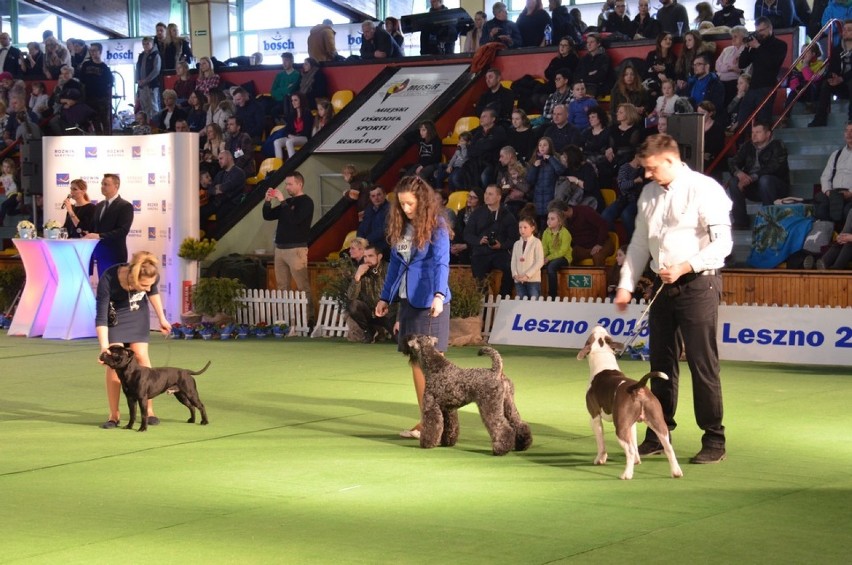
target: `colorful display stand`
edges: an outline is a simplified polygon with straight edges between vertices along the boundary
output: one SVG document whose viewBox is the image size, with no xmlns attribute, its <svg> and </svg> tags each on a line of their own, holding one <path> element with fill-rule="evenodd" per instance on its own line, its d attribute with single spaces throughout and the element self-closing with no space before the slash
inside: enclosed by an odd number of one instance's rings
<svg viewBox="0 0 852 565">
<path fill-rule="evenodd" d="M 90 258 L 99 240 L 86 239 L 51 240 L 46 239 L 13 239 L 14 244 L 20 253 L 26 274 L 26 283 L 17 309 L 7 334 L 30 337 L 42 337 L 48 339 L 71 339 L 95 337 L 95 299 L 88 277 Z"/>
</svg>

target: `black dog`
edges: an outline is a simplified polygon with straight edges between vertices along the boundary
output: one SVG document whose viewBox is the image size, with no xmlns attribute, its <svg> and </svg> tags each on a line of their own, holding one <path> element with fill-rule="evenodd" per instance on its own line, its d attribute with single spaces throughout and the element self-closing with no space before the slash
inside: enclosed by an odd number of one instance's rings
<svg viewBox="0 0 852 565">
<path fill-rule="evenodd" d="M 167 391 L 174 392 L 176 398 L 191 411 L 188 423 L 195 423 L 195 408 L 201 412 L 201 425 L 209 424 L 206 410 L 199 397 L 194 376 L 203 373 L 210 365 L 210 361 L 198 372 L 172 367 L 150 368 L 140 366 L 136 360 L 134 352 L 130 349 L 119 345 L 114 345 L 100 355 L 100 359 L 108 366 L 116 371 L 127 399 L 131 419 L 125 428 L 132 429 L 136 416 L 136 408 L 137 402 L 141 412 L 141 425 L 138 431 L 147 431 L 147 401 Z"/>
</svg>

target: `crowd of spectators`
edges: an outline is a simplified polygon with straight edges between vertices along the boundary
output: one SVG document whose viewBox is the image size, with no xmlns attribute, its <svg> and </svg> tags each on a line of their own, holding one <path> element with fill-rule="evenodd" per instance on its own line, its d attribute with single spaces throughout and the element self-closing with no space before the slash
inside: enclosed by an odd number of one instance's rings
<svg viewBox="0 0 852 565">
<path fill-rule="evenodd" d="M 665 0 L 653 16 L 648 0 L 639 0 L 634 18 L 627 0 L 613 0 L 604 4 L 596 27 L 588 28 L 576 12 L 570 12 L 557 0 L 551 0 L 546 11 L 540 0 L 529 0 L 516 22 L 510 21 L 505 3 L 493 3 L 490 20 L 484 12 L 476 12 L 471 30 L 461 37 L 461 50 L 469 53 L 490 42 L 511 48 L 557 45 L 557 53 L 542 72 L 545 84 L 523 99 L 503 84 L 499 68 L 484 72 L 484 90 L 473 109 L 480 125 L 464 135 L 448 161 L 434 122 L 420 122 L 409 138 L 418 148 L 416 162 L 405 164 L 401 174 L 422 176 L 442 194 L 470 188 L 470 198 L 516 221 L 526 209 L 527 227 L 544 232 L 555 210 L 570 228 L 571 256 L 601 265 L 615 250 L 607 233 L 616 230 L 629 240 L 637 195 L 644 183 L 644 173 L 634 153 L 647 135 L 664 130 L 670 114 L 696 111 L 705 115 L 705 165 L 714 160 L 724 147 L 725 133 L 736 129 L 773 87 L 786 54 L 786 44 L 774 37 L 774 27 L 790 23 L 774 3 L 759 0 L 761 11 L 751 35 L 744 26 L 743 12 L 725 0 L 714 15 L 708 3 L 699 4 L 694 22 L 675 0 Z M 175 25 L 157 24 L 155 37 L 146 37 L 136 65 L 137 119 L 133 131 L 195 131 L 201 134 L 200 156 L 208 194 L 202 216 L 226 213 L 243 196 L 242 183 L 256 174 L 257 148 L 267 157 L 289 158 L 333 117 L 321 63 L 342 59 L 333 47 L 334 26 L 327 21 L 312 28 L 308 42 L 309 57 L 297 68 L 292 54 L 286 53 L 268 96 L 260 97 L 242 87 L 226 84 L 217 73 L 219 62 L 204 56 L 197 61 L 197 73 L 191 73 L 192 50 Z M 65 47 L 51 36 L 29 46 L 27 56 L 9 49 L 8 34 L 0 33 L 0 98 L 9 108 L 3 134 L 7 144 L 21 121 L 36 123 L 45 118 L 49 134 L 110 132 L 112 77 L 99 44 L 69 40 Z M 786 150 L 764 123 L 769 104 L 731 162 L 728 189 L 735 204 L 734 226 L 743 228 L 745 201 L 771 202 L 789 193 L 789 174 L 764 174 L 758 167 L 762 160 L 786 160 Z M 814 124 L 819 126 L 826 96 L 848 87 L 843 59 L 826 62 L 817 43 L 804 46 L 810 58 L 796 70 L 790 95 L 810 89 L 800 101 L 818 109 Z M 405 51 L 399 20 L 390 16 L 383 22 L 363 21 L 361 53 L 363 59 L 404 57 Z M 460 35 L 450 26 L 434 26 L 421 33 L 421 54 L 453 53 Z M 630 59 L 614 67 L 606 49 L 611 41 L 654 38 L 657 42 L 644 59 Z M 457 241 L 457 257 L 481 263 L 486 255 L 471 237 Z M 703 37 L 706 30 L 731 32 L 732 44 L 717 55 L 716 45 Z M 53 94 L 35 80 L 27 93 L 17 77 L 34 75 L 58 81 Z M 515 224 L 497 250 L 508 254 L 519 233 Z M 824 67 L 842 71 L 809 86 L 807 81 L 820 75 Z M 163 73 L 174 69 L 176 78 L 169 89 L 163 89 Z M 844 48 L 852 43 L 852 23 L 844 31 Z M 447 10 L 440 0 L 430 0 L 430 11 Z M 509 282 L 513 280 L 509 261 L 500 261 Z M 616 199 L 606 202 L 601 189 L 613 190 Z M 371 208 L 363 200 L 359 211 L 366 217 Z M 500 192 L 496 209 L 489 190 Z M 459 220 L 469 224 L 470 213 L 462 213 Z M 678 53 L 673 48 L 675 41 L 683 42 Z"/>
</svg>

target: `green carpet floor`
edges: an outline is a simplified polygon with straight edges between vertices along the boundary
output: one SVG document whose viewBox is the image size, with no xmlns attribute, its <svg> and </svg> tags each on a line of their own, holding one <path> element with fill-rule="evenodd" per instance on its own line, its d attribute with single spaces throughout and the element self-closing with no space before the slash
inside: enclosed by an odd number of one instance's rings
<svg viewBox="0 0 852 565">
<path fill-rule="evenodd" d="M 171 397 L 159 397 L 155 404 L 163 423 L 145 433 L 97 428 L 107 417 L 102 368 L 96 364 L 97 345 L 93 340 L 62 342 L 8 337 L 0 334 L 0 563 L 584 563 L 847 563 L 852 545 L 852 444 L 852 369 L 726 362 L 722 368 L 729 458 L 719 465 L 695 466 L 686 462 L 701 446 L 694 422 L 688 378 L 683 379 L 675 447 L 686 476 L 671 480 L 664 456 L 647 458 L 630 481 L 619 481 L 625 459 L 608 424 L 605 429 L 611 462 L 604 467 L 591 464 L 596 449 L 583 402 L 589 366 L 575 359 L 575 351 L 502 347 L 507 373 L 516 382 L 518 409 L 534 430 L 534 446 L 527 452 L 493 458 L 485 431 L 474 408 L 463 410 L 459 445 L 426 451 L 396 435 L 416 420 L 416 405 L 406 360 L 387 344 L 367 346 L 332 340 L 287 339 L 234 342 L 168 341 L 152 336 L 153 364 L 200 368 L 209 358 L 214 363 L 197 381 L 211 421 L 210 426 L 186 425 L 187 410 Z M 487 366 L 473 348 L 452 349 L 448 356 L 462 366 Z M 635 377 L 645 373 L 647 363 L 626 360 L 621 367 Z"/>
</svg>

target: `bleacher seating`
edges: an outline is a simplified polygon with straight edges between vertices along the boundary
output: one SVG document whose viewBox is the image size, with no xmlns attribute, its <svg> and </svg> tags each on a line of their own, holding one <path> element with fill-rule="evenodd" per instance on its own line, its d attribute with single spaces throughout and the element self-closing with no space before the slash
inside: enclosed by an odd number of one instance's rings
<svg viewBox="0 0 852 565">
<path fill-rule="evenodd" d="M 458 145 L 459 134 L 466 131 L 470 131 L 479 126 L 479 118 L 474 116 L 464 116 L 457 120 L 452 133 L 448 136 L 442 139 L 442 145 Z"/>
<path fill-rule="evenodd" d="M 615 264 L 616 256 L 617 251 L 619 247 L 619 240 L 618 236 L 615 232 L 609 231 L 609 239 L 612 241 L 614 250 L 612 254 L 606 258 L 605 264 L 609 266 Z M 589 258 L 590 259 L 584 259 L 578 262 L 576 266 L 594 266 L 593 260 Z"/>
<path fill-rule="evenodd" d="M 455 191 L 449 195 L 448 200 L 446 207 L 450 210 L 457 213 L 461 210 L 465 208 L 466 204 L 467 198 L 469 191 L 465 190 Z"/>
<path fill-rule="evenodd" d="M 267 158 L 262 161 L 256 175 L 247 179 L 246 184 L 253 186 L 264 180 L 269 173 L 276 170 L 285 164 L 282 159 L 271 157 L 272 158 Z"/>
<path fill-rule="evenodd" d="M 331 99 L 331 103 L 335 113 L 339 113 L 354 98 L 354 92 L 351 90 L 341 90 L 334 92 Z"/>
</svg>

